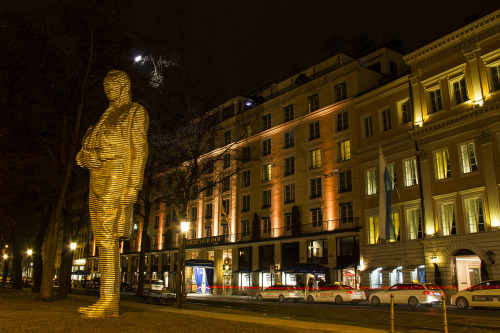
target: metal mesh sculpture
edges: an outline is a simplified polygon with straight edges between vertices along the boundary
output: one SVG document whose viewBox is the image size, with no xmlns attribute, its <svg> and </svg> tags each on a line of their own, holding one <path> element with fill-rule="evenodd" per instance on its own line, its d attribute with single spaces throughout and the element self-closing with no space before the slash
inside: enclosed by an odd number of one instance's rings
<svg viewBox="0 0 500 333">
<path fill-rule="evenodd" d="M 109 102 L 109 106 L 95 126 L 91 126 L 87 131 L 84 137 L 81 151 L 76 155 L 77 164 L 90 170 L 89 205 L 91 225 L 99 252 L 99 271 L 101 276 L 100 299 L 93 305 L 80 308 L 79 312 L 89 317 L 118 316 L 119 312 L 120 263 L 119 258 L 119 239 L 129 239 L 131 234 L 133 206 L 137 199 L 137 194 L 142 186 L 145 164 L 148 152 L 147 137 L 147 131 L 149 122 L 147 112 L 141 105 L 132 102 L 129 77 L 124 71 L 111 70 L 104 79 L 104 89 Z"/>
</svg>

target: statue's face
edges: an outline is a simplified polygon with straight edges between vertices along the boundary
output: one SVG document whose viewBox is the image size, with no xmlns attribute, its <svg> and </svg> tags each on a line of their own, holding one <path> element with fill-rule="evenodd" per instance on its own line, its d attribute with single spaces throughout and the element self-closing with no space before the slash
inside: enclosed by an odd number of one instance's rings
<svg viewBox="0 0 500 333">
<path fill-rule="evenodd" d="M 130 89 L 130 81 L 128 77 L 124 72 L 114 71 L 110 71 L 106 77 L 103 84 L 105 93 L 110 102 L 119 102 L 123 99 L 128 99 L 128 93 Z"/>
</svg>

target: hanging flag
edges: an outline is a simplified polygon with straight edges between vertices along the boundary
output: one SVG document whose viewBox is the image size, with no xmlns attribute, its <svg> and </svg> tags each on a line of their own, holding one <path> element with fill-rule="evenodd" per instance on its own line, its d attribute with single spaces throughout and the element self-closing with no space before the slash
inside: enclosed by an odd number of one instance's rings
<svg viewBox="0 0 500 333">
<path fill-rule="evenodd" d="M 394 222 L 392 221 L 391 206 L 391 197 L 393 186 L 393 181 L 389 173 L 383 152 L 381 147 L 379 147 L 379 186 L 380 190 L 379 197 L 379 239 L 382 239 L 390 241 L 396 239 Z"/>
</svg>

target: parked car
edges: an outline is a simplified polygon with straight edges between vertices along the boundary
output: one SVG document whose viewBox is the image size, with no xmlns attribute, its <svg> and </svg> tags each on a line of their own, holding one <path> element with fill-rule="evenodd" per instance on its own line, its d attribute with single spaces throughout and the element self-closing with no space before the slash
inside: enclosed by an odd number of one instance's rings
<svg viewBox="0 0 500 333">
<path fill-rule="evenodd" d="M 350 302 L 354 304 L 361 302 L 366 300 L 366 296 L 364 291 L 353 288 L 347 285 L 334 284 L 322 287 L 318 290 L 309 291 L 306 297 L 306 301 L 309 303 L 318 302 L 334 302 L 339 305 L 345 302 Z"/>
<path fill-rule="evenodd" d="M 489 280 L 476 285 L 461 291 L 455 294 L 451 298 L 451 304 L 456 306 L 460 309 L 466 309 L 470 306 L 483 307 L 500 307 L 500 280 Z"/>
<path fill-rule="evenodd" d="M 441 303 L 443 293 L 437 285 L 428 283 L 400 283 L 392 286 L 385 290 L 373 293 L 370 295 L 369 300 L 372 305 L 377 306 L 381 304 L 390 304 L 391 300 L 391 294 L 394 294 L 394 304 L 407 304 L 410 306 L 415 307 L 420 304 L 424 304 L 428 306 Z"/>
<path fill-rule="evenodd" d="M 267 300 L 277 300 L 283 302 L 288 299 L 290 299 L 297 302 L 304 298 L 304 292 L 299 288 L 295 286 L 278 284 L 275 284 L 258 293 L 257 298 L 258 301 Z"/>
<path fill-rule="evenodd" d="M 144 279 L 143 286 L 143 290 L 162 290 L 164 287 L 163 280 L 156 280 Z"/>
</svg>

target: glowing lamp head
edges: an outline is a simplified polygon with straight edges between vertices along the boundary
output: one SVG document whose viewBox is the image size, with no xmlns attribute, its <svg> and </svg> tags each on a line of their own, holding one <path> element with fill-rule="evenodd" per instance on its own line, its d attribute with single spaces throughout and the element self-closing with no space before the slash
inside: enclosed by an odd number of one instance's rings
<svg viewBox="0 0 500 333">
<path fill-rule="evenodd" d="M 6 259 L 8 258 L 8 255 L 6 254 L 4 254 L 3 258 Z"/>
<path fill-rule="evenodd" d="M 184 234 L 185 233 L 189 231 L 190 222 L 181 222 L 181 230 Z"/>
<path fill-rule="evenodd" d="M 71 250 L 75 250 L 76 249 L 76 245 L 78 244 L 74 243 L 70 243 L 70 246 Z"/>
<path fill-rule="evenodd" d="M 139 62 L 143 59 L 142 56 L 143 55 L 139 55 L 135 57 L 134 60 L 135 62 Z"/>
<path fill-rule="evenodd" d="M 28 248 L 27 253 L 30 257 L 32 255 L 32 251 L 33 250 L 29 249 Z"/>
</svg>

